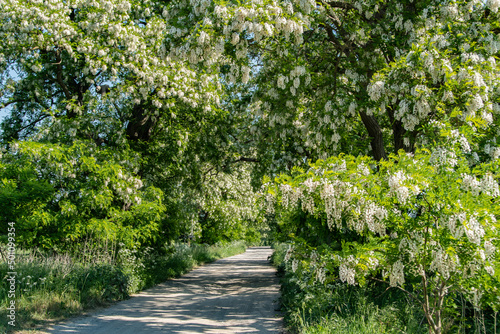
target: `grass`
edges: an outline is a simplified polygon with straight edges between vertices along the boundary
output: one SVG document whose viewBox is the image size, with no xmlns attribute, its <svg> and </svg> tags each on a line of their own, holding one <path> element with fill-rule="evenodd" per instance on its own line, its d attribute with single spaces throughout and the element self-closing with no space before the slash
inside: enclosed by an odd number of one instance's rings
<svg viewBox="0 0 500 334">
<path fill-rule="evenodd" d="M 160 283 L 168 279 L 181 276 L 195 267 L 215 260 L 244 252 L 246 248 L 245 242 L 235 242 L 223 245 L 196 245 L 176 244 L 168 247 L 161 255 L 151 249 L 135 250 L 121 249 L 116 256 L 102 254 L 89 256 L 89 251 L 75 258 L 66 254 L 50 256 L 33 251 L 21 251 L 17 254 L 16 271 L 16 324 L 15 331 L 26 331 L 40 329 L 51 323 L 127 298 L 131 294 Z M 8 299 L 7 263 L 0 262 L 0 275 L 3 279 L 0 283 L 0 333 L 14 332 L 14 328 L 8 324 Z"/>
</svg>

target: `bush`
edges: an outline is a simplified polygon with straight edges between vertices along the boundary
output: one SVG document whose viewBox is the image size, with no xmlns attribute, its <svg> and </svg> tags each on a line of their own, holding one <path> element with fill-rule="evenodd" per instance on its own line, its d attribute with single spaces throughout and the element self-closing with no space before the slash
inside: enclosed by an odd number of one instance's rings
<svg viewBox="0 0 500 334">
<path fill-rule="evenodd" d="M 406 333 L 419 334 L 427 333 L 426 327 L 419 324 L 425 319 L 419 307 L 408 302 L 406 295 L 399 291 L 389 291 L 375 282 L 364 287 L 351 286 L 338 280 L 325 284 L 313 283 L 291 271 L 286 269 L 285 260 L 291 245 L 282 243 L 273 245 L 274 250 L 271 261 L 278 271 L 278 275 L 281 276 L 281 294 L 280 303 L 285 316 L 285 321 L 290 328 L 292 332 L 305 333 L 377 333 Z"/>
<path fill-rule="evenodd" d="M 285 320 L 292 333 L 323 333 L 327 334 L 332 333 L 340 334 L 391 333 L 423 334 L 428 332 L 425 315 L 420 305 L 404 292 L 398 289 L 388 289 L 386 284 L 371 279 L 363 286 L 346 284 L 339 279 L 328 280 L 324 283 L 311 281 L 310 277 L 299 271 L 293 272 L 290 267 L 285 263 L 291 252 L 291 245 L 283 243 L 273 245 L 274 250 L 271 260 L 281 279 L 281 294 L 280 301 Z M 495 333 L 496 313 L 490 309 L 478 310 L 463 296 L 457 295 L 454 302 L 462 311 L 461 316 L 444 324 L 449 332 L 472 333 Z"/>
<path fill-rule="evenodd" d="M 273 182 L 267 182 L 264 205 L 268 214 L 274 213 L 282 240 L 293 242 L 293 247 L 285 255 L 287 270 L 305 285 L 326 284 L 339 280 L 352 285 L 366 286 L 370 281 L 376 281 L 404 292 L 422 307 L 430 332 L 437 334 L 445 333 L 453 328 L 455 319 L 464 313 L 455 300 L 459 295 L 479 310 L 499 310 L 500 284 L 498 278 L 500 237 L 497 220 L 500 216 L 499 161 L 471 164 L 467 157 L 447 148 L 437 148 L 433 151 L 418 151 L 413 155 L 402 152 L 378 163 L 369 158 L 343 155 L 312 163 L 308 171 L 295 169 L 291 175 L 282 175 Z"/>
</svg>

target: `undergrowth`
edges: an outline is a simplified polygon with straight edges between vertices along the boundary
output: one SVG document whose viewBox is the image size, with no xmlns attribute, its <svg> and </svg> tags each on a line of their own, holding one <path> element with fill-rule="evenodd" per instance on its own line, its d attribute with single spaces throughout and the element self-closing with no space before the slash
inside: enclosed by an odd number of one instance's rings
<svg viewBox="0 0 500 334">
<path fill-rule="evenodd" d="M 16 310 L 15 329 L 8 324 L 8 307 L 10 300 L 8 296 L 8 267 L 3 258 L 0 264 L 0 321 L 0 333 L 41 328 L 52 322 L 76 315 L 88 310 L 128 298 L 130 294 L 151 287 L 168 279 L 181 276 L 199 265 L 244 252 L 246 248 L 245 242 L 235 242 L 223 245 L 197 245 L 177 244 L 168 246 L 160 253 L 150 249 L 121 249 L 115 254 L 102 254 L 90 256 L 84 253 L 79 256 L 60 255 L 50 255 L 32 251 L 19 251 L 17 255 L 16 268 Z"/>
<path fill-rule="evenodd" d="M 421 334 L 428 333 L 427 322 L 420 305 L 418 305 L 402 291 L 390 288 L 377 282 L 371 282 L 365 286 L 351 286 L 338 280 L 333 283 L 325 284 L 305 284 L 292 273 L 285 271 L 284 258 L 289 246 L 285 244 L 275 244 L 271 261 L 276 268 L 281 279 L 281 307 L 290 333 L 313 334 L 380 334 L 385 333 L 404 334 Z M 461 319 L 453 319 L 449 326 L 448 333 L 495 333 L 496 329 L 492 323 L 496 320 L 484 312 L 476 312 L 471 315 L 466 312 Z"/>
</svg>

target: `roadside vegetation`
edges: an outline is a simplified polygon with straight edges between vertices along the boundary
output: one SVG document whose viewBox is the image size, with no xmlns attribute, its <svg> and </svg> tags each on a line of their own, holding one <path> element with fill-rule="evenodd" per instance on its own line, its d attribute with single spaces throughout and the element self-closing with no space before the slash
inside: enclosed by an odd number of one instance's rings
<svg viewBox="0 0 500 334">
<path fill-rule="evenodd" d="M 178 243 L 165 246 L 162 251 L 155 251 L 151 248 L 141 249 L 130 249 L 122 248 L 114 252 L 108 252 L 86 249 L 79 254 L 62 254 L 52 255 L 34 250 L 19 251 L 17 255 L 16 273 L 16 331 L 41 328 L 52 322 L 80 314 L 98 307 L 104 307 L 114 302 L 126 299 L 132 294 L 153 286 L 166 280 L 181 276 L 199 265 L 244 252 L 247 245 L 242 241 L 236 241 L 231 243 L 208 245 Z M 8 271 L 6 261 L 1 261 L 0 266 L 0 273 L 2 277 L 0 284 L 0 334 L 15 329 L 7 325 L 8 283 L 5 278 Z"/>
<path fill-rule="evenodd" d="M 457 149 L 453 159 L 445 158 L 438 160 L 436 152 L 417 151 L 413 156 L 402 152 L 378 163 L 369 158 L 343 155 L 311 163 L 308 169 L 296 169 L 289 175 L 284 174 L 267 184 L 267 193 L 261 197 L 276 239 L 286 243 L 286 249 L 279 248 L 274 261 L 284 271 L 282 300 L 291 326 L 304 333 L 475 333 L 497 333 L 497 313 L 500 308 L 499 243 L 500 237 L 498 225 L 500 191 L 496 179 L 500 166 L 498 162 L 472 164 Z M 454 148 L 451 141 L 447 147 Z"/>
<path fill-rule="evenodd" d="M 286 325 L 289 333 L 312 334 L 404 334 L 424 334 L 429 333 L 427 322 L 422 308 L 403 292 L 376 281 L 367 282 L 365 286 L 353 286 L 343 282 L 339 279 L 333 279 L 323 283 L 316 282 L 311 284 L 310 277 L 304 277 L 304 273 L 293 272 L 285 259 L 287 252 L 291 249 L 290 244 L 284 243 L 277 243 L 273 245 L 274 251 L 271 260 L 273 264 L 277 269 L 281 282 L 281 295 L 280 302 Z M 453 309 L 458 309 L 453 318 L 448 319 L 445 330 L 450 333 L 493 334 L 498 332 L 498 315 L 489 306 L 479 310 L 467 301 L 467 296 L 457 294 L 453 299 L 452 304 L 447 305 L 449 312 Z"/>
</svg>

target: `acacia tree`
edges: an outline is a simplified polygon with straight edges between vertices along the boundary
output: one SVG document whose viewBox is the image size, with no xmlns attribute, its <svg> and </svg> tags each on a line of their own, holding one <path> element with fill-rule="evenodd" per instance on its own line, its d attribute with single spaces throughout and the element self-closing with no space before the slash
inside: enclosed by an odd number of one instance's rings
<svg viewBox="0 0 500 334">
<path fill-rule="evenodd" d="M 255 115 L 248 134 L 254 139 L 262 174 L 287 169 L 303 162 L 304 158 L 315 159 L 342 152 L 371 155 L 378 160 L 387 158 L 388 153 L 402 149 L 408 152 L 435 139 L 435 134 L 443 124 L 450 124 L 464 136 L 464 147 L 470 146 L 479 151 L 487 150 L 487 155 L 496 156 L 495 127 L 489 126 L 497 122 L 498 104 L 498 1 L 401 1 L 395 2 L 375 1 L 257 1 L 240 3 L 172 1 L 169 6 L 169 22 L 175 25 L 187 24 L 193 28 L 178 34 L 183 38 L 174 50 L 195 65 L 218 63 L 229 82 L 249 82 L 255 85 L 249 110 Z"/>
<path fill-rule="evenodd" d="M 321 230 L 324 225 L 328 228 L 326 233 L 353 234 L 360 237 L 349 239 L 345 237 L 329 244 L 318 242 L 318 238 L 304 238 L 305 233 L 297 229 L 293 247 L 289 249 L 286 266 L 305 285 L 323 284 L 338 279 L 351 285 L 364 284 L 369 280 L 384 282 L 407 293 L 411 300 L 422 307 L 431 333 L 443 333 L 449 330 L 450 318 L 456 318 L 454 298 L 458 293 L 467 296 L 476 309 L 487 304 L 495 310 L 499 309 L 498 258 L 499 237 L 497 220 L 499 213 L 498 199 L 500 195 L 498 180 L 499 160 L 471 168 L 463 153 L 452 157 L 437 149 L 431 154 L 420 150 L 414 156 L 401 152 L 378 164 L 368 157 L 339 156 L 312 164 L 308 170 L 295 170 L 292 176 L 284 175 L 267 185 L 266 205 L 277 217 L 284 230 L 307 224 L 309 230 Z M 297 211 L 305 213 L 305 221 L 298 224 L 293 219 Z M 448 143 L 460 152 L 460 144 L 456 141 Z"/>
<path fill-rule="evenodd" d="M 371 153 L 377 160 L 387 157 L 387 152 L 412 151 L 416 144 L 423 144 L 432 136 L 441 121 L 480 130 L 497 119 L 492 115 L 497 111 L 498 90 L 496 85 L 498 44 L 498 1 L 405 1 L 401 2 L 365 1 L 295 1 L 285 2 L 260 0 L 242 3 L 197 1 L 145 2 L 136 4 L 107 1 L 90 5 L 85 0 L 63 5 L 55 1 L 53 6 L 5 1 L 3 36 L 7 42 L 2 50 L 3 58 L 22 67 L 22 77 L 46 71 L 45 75 L 35 75 L 47 81 L 19 80 L 9 87 L 18 87 L 7 103 L 15 103 L 20 110 L 28 103 L 35 104 L 29 110 L 48 109 L 49 105 L 40 105 L 40 89 L 45 92 L 42 96 L 60 104 L 58 110 L 71 119 L 83 107 L 93 119 L 104 107 L 111 119 L 120 119 L 124 137 L 133 140 L 149 140 L 152 134 L 172 131 L 171 138 L 182 142 L 196 125 L 211 123 L 211 116 L 221 115 L 217 102 L 225 98 L 220 83 L 247 82 L 254 76 L 253 102 L 249 107 L 255 117 L 246 136 L 253 136 L 263 171 L 269 168 L 279 170 L 302 162 L 304 157 L 313 159 L 345 151 L 356 153 Z M 13 126 L 17 131 L 33 124 L 28 117 L 23 124 Z M 97 91 L 106 96 L 106 103 L 95 97 Z M 89 121 L 92 125 L 110 123 L 106 122 Z M 91 137 L 100 131 L 88 131 Z"/>
<path fill-rule="evenodd" d="M 500 152 L 496 143 L 498 116 L 498 1 L 417 1 L 387 2 L 375 0 L 357 1 L 249 1 L 245 2 L 185 1 L 57 1 L 40 2 L 3 0 L 0 14 L 2 106 L 12 108 L 12 116 L 2 125 L 5 140 L 20 138 L 69 143 L 75 138 L 85 138 L 100 146 L 120 146 L 126 142 L 145 158 L 138 174 L 165 190 L 181 184 L 196 187 L 206 171 L 236 162 L 255 161 L 254 176 L 257 181 L 262 175 L 290 169 L 293 165 L 339 153 L 370 154 L 379 160 L 400 149 L 408 151 L 437 139 L 436 134 L 441 128 L 456 130 L 471 161 L 496 158 Z"/>
<path fill-rule="evenodd" d="M 118 145 L 127 140 L 132 142 L 147 141 L 160 132 L 165 133 L 181 147 L 188 141 L 189 132 L 195 133 L 203 127 L 203 123 L 211 123 L 219 113 L 220 86 L 210 73 L 204 74 L 192 67 L 183 59 L 172 59 L 165 36 L 166 30 L 170 27 L 162 16 L 164 8 L 162 4 L 147 1 L 142 3 L 114 2 L 91 3 L 86 1 L 37 3 L 4 1 L 0 33 L 5 42 L 1 48 L 4 107 L 11 104 L 15 117 L 4 125 L 4 136 L 16 137 L 34 128 L 44 118 L 51 118 L 49 134 L 43 134 L 43 138 L 50 140 L 63 135 L 77 136 L 94 140 L 97 144 Z"/>
<path fill-rule="evenodd" d="M 119 161 L 134 177 L 142 179 L 145 188 L 155 186 L 167 194 L 164 204 L 169 208 L 178 210 L 180 204 L 187 215 L 180 220 L 190 225 L 188 217 L 196 216 L 201 208 L 198 200 L 186 199 L 194 193 L 198 199 L 207 196 L 203 191 L 213 191 L 206 186 L 211 171 L 228 171 L 228 165 L 244 161 L 239 154 L 234 137 L 245 118 L 231 115 L 231 111 L 221 103 L 229 94 L 224 92 L 217 66 L 213 64 L 192 65 L 187 57 L 174 48 L 190 26 L 173 24 L 168 17 L 167 4 L 149 1 L 100 1 L 39 2 L 35 1 L 1 1 L 0 36 L 4 41 L 0 47 L 1 104 L 3 108 L 9 108 L 11 114 L 2 124 L 3 142 L 9 150 L 7 154 L 16 154 L 9 144 L 13 140 L 37 141 L 47 145 L 51 143 L 61 145 L 57 149 L 64 151 L 71 148 L 75 142 L 85 142 L 96 151 L 107 152 L 114 149 L 126 152 L 130 146 L 141 158 L 139 164 L 130 169 L 123 160 Z M 169 213 L 162 229 L 172 229 L 170 217 L 179 217 L 174 213 Z M 135 204 L 131 203 L 122 210 L 133 210 Z M 94 154 L 84 149 L 81 154 Z"/>
</svg>

